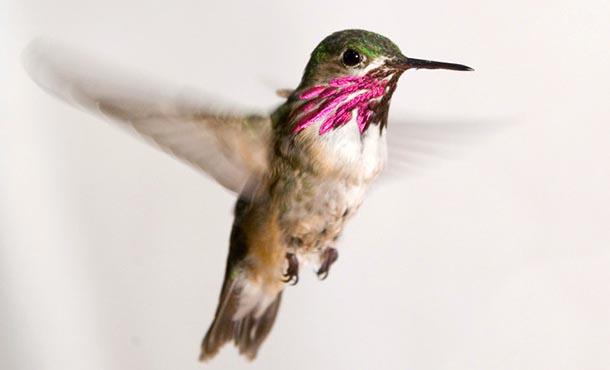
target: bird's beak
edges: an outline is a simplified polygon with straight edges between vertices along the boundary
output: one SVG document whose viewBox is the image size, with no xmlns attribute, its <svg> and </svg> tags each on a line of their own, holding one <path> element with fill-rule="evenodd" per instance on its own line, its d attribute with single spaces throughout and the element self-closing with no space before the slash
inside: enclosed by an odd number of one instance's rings
<svg viewBox="0 0 610 370">
<path fill-rule="evenodd" d="M 450 63 L 433 61 L 429 60 L 425 60 L 412 58 L 403 57 L 397 60 L 394 60 L 388 63 L 392 67 L 400 70 L 415 69 L 442 69 L 460 71 L 473 71 L 473 69 L 467 66 L 459 64 Z"/>
</svg>

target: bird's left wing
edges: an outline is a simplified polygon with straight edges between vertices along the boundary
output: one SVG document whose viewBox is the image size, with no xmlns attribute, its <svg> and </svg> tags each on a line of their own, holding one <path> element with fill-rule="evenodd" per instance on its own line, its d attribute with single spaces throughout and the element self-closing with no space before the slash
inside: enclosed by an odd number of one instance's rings
<svg viewBox="0 0 610 370">
<path fill-rule="evenodd" d="M 233 108 L 224 110 L 191 91 L 172 89 L 162 85 L 154 84 L 145 78 L 138 78 L 134 74 L 115 68 L 67 48 L 42 41 L 34 41 L 24 53 L 24 64 L 32 79 L 48 92 L 73 105 L 105 116 L 137 132 L 150 142 L 208 174 L 226 188 L 237 193 L 242 192 L 247 182 L 267 172 L 271 133 L 271 123 L 268 115 L 250 114 L 236 114 Z"/>
</svg>

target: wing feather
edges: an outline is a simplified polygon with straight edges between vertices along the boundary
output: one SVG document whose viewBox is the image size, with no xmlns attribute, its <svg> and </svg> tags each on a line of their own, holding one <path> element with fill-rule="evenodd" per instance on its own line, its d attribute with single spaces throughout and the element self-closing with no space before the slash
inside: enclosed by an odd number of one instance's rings
<svg viewBox="0 0 610 370">
<path fill-rule="evenodd" d="M 208 174 L 226 188 L 237 193 L 241 192 L 252 177 L 266 173 L 268 166 L 268 150 L 271 138 L 271 123 L 268 115 L 256 114 L 236 114 L 235 109 L 223 110 L 211 99 L 203 97 L 192 90 L 178 89 L 152 83 L 150 79 L 138 78 L 138 74 L 114 67 L 65 47 L 42 41 L 33 41 L 24 54 L 24 64 L 32 79 L 48 92 L 70 104 L 107 117 L 138 133 L 144 138 L 158 147 Z"/>
</svg>

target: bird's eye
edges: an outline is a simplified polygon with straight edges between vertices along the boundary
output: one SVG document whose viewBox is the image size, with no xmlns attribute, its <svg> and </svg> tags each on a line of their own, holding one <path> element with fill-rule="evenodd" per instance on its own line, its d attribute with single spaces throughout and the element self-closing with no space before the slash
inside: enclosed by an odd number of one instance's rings
<svg viewBox="0 0 610 370">
<path fill-rule="evenodd" d="M 362 57 L 360 53 L 352 49 L 348 49 L 346 50 L 345 50 L 342 56 L 342 60 L 345 65 L 351 67 L 358 65 L 362 61 Z"/>
</svg>

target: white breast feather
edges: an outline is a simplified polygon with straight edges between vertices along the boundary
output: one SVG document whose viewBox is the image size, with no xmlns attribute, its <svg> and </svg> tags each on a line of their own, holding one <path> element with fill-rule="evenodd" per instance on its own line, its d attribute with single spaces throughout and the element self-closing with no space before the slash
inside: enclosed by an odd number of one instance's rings
<svg viewBox="0 0 610 370">
<path fill-rule="evenodd" d="M 378 127 L 372 125 L 361 135 L 356 120 L 358 111 L 354 109 L 352 117 L 348 123 L 336 129 L 330 131 L 321 136 L 328 158 L 338 161 L 345 165 L 349 171 L 358 171 L 364 181 L 371 180 L 384 168 L 387 158 L 387 152 L 385 130 L 381 133 Z M 315 130 L 319 130 L 320 123 L 315 123 Z"/>
</svg>

